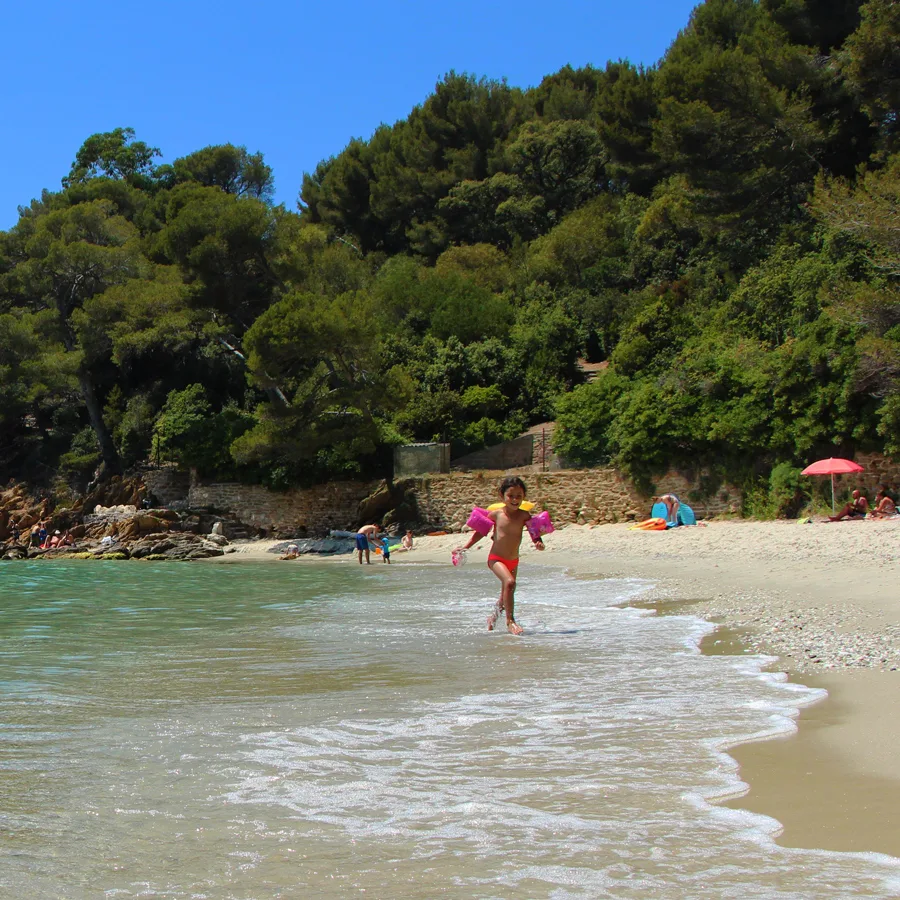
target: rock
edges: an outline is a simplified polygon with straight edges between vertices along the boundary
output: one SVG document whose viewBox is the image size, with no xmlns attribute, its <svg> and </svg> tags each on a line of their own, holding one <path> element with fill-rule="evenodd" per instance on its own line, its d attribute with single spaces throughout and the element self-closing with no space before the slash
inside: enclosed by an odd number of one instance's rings
<svg viewBox="0 0 900 900">
<path fill-rule="evenodd" d="M 227 538 L 220 533 L 214 532 L 206 536 L 206 541 L 220 547 L 228 544 L 229 542 Z"/>
<path fill-rule="evenodd" d="M 195 515 L 191 515 L 183 518 L 181 522 L 183 531 L 199 534 L 201 525 L 199 516 Z"/>
</svg>

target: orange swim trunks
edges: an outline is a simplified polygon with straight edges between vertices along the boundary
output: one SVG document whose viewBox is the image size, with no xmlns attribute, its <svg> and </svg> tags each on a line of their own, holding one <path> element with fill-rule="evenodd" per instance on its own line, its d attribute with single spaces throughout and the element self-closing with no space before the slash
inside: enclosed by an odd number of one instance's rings
<svg viewBox="0 0 900 900">
<path fill-rule="evenodd" d="M 519 559 L 515 559 L 511 560 L 495 554 L 489 554 L 487 562 L 489 568 L 493 562 L 499 562 L 504 564 L 508 568 L 511 573 L 514 573 L 519 564 Z"/>
</svg>

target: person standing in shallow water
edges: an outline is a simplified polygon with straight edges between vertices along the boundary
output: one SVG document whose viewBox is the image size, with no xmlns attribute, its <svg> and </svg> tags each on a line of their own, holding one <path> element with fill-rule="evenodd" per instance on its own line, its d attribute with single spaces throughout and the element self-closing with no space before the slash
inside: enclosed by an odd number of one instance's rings
<svg viewBox="0 0 900 900">
<path fill-rule="evenodd" d="M 366 564 L 370 564 L 370 539 L 374 540 L 380 529 L 377 524 L 367 524 L 358 529 L 356 537 L 356 547 L 358 555 L 358 561 L 362 565 L 363 557 L 363 553 L 365 553 Z"/>
<path fill-rule="evenodd" d="M 526 487 L 521 479 L 515 476 L 504 479 L 498 491 L 504 503 L 503 509 L 487 511 L 494 524 L 492 543 L 488 558 L 488 566 L 501 583 L 500 597 L 487 621 L 488 630 L 493 630 L 501 613 L 505 612 L 507 629 L 511 634 L 520 635 L 523 630 L 515 621 L 514 608 L 517 569 L 519 564 L 519 551 L 525 527 L 532 515 L 520 508 L 526 496 Z M 483 536 L 474 531 L 467 544 L 458 550 L 467 550 L 476 544 Z M 532 540 L 538 550 L 544 550 L 543 540 L 539 537 Z"/>
</svg>

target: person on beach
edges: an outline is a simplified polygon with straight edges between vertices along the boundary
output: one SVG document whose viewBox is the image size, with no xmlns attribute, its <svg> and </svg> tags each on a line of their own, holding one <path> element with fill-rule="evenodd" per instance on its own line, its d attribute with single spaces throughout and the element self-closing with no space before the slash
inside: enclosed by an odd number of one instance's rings
<svg viewBox="0 0 900 900">
<path fill-rule="evenodd" d="M 878 489 L 875 496 L 874 507 L 871 512 L 872 517 L 882 518 L 897 516 L 897 509 L 895 501 L 888 495 L 886 487 L 882 485 Z"/>
<path fill-rule="evenodd" d="M 523 629 L 516 623 L 514 616 L 514 597 L 516 585 L 516 574 L 519 563 L 519 551 L 525 527 L 532 515 L 519 508 L 526 497 L 526 487 L 522 479 L 512 476 L 505 478 L 498 489 L 504 504 L 503 508 L 488 511 L 487 515 L 494 521 L 494 527 L 487 565 L 501 582 L 500 597 L 487 620 L 488 630 L 493 630 L 501 613 L 505 613 L 508 632 L 515 635 L 522 634 Z M 474 531 L 467 544 L 457 550 L 464 551 L 475 545 L 483 536 Z M 532 541 L 538 550 L 544 550 L 543 540 L 538 537 Z"/>
<path fill-rule="evenodd" d="M 680 500 L 675 494 L 665 493 L 654 498 L 654 502 L 661 502 L 665 504 L 667 511 L 666 519 L 667 523 L 678 524 L 677 516 L 680 505 Z"/>
<path fill-rule="evenodd" d="M 390 564 L 390 556 L 391 550 L 388 536 L 384 536 L 381 540 L 382 557 L 384 563 Z"/>
<path fill-rule="evenodd" d="M 367 524 L 358 529 L 356 536 L 356 547 L 358 555 L 358 562 L 362 564 L 364 552 L 366 564 L 370 564 L 370 539 L 374 540 L 380 530 L 378 524 Z"/>
<path fill-rule="evenodd" d="M 858 490 L 852 491 L 852 501 L 848 503 L 835 515 L 828 518 L 833 522 L 840 521 L 844 519 L 860 519 L 865 518 L 868 508 L 868 502 L 866 497 Z"/>
<path fill-rule="evenodd" d="M 407 530 L 404 536 L 401 541 L 401 548 L 406 551 L 413 549 L 413 534 L 412 530 Z"/>
</svg>

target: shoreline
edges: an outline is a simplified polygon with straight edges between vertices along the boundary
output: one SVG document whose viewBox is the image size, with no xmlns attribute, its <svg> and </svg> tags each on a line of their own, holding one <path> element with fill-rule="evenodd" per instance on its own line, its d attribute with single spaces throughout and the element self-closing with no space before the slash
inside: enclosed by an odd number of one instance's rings
<svg viewBox="0 0 900 900">
<path fill-rule="evenodd" d="M 827 699 L 800 710 L 795 734 L 737 746 L 727 751 L 740 765 L 740 777 L 750 786 L 746 795 L 721 804 L 772 816 L 784 825 L 777 842 L 783 846 L 886 853 L 900 857 L 900 773 L 895 771 L 896 748 L 900 743 L 900 724 L 887 714 L 900 691 L 900 542 L 900 520 L 805 524 L 790 522 L 719 521 L 700 528 L 679 528 L 664 532 L 631 531 L 627 525 L 564 526 L 550 536 L 543 554 L 525 543 L 522 549 L 523 564 L 560 567 L 577 578 L 646 578 L 655 584 L 636 603 L 656 608 L 659 614 L 687 611 L 719 626 L 701 645 L 701 652 L 734 653 L 754 652 L 777 657 L 768 670 L 786 671 L 790 680 L 829 691 Z M 465 540 L 460 534 L 418 538 L 413 552 L 393 554 L 392 564 L 448 564 L 450 550 Z M 278 561 L 266 548 L 277 542 L 238 545 L 235 552 L 209 562 Z M 470 564 L 486 564 L 487 541 L 470 550 Z M 356 565 L 355 553 L 337 559 Z"/>
</svg>

